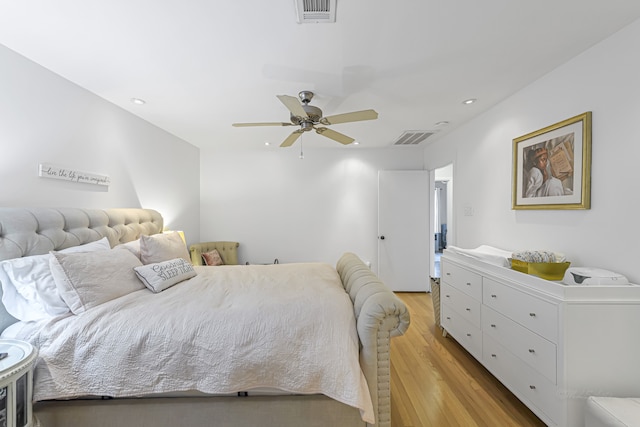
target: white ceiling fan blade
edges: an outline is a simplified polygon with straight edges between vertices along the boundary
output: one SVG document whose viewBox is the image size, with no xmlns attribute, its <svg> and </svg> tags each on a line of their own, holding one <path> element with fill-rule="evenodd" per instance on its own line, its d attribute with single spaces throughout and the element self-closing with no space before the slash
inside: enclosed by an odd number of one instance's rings
<svg viewBox="0 0 640 427">
<path fill-rule="evenodd" d="M 283 143 L 279 146 L 282 147 L 288 147 L 294 144 L 301 135 L 302 135 L 303 131 L 301 130 L 297 130 L 293 132 L 283 141 Z"/>
<path fill-rule="evenodd" d="M 316 132 L 321 135 L 327 137 L 336 141 L 342 144 L 347 145 L 356 140 L 352 138 L 328 128 L 320 127 L 322 128 L 316 128 Z"/>
<path fill-rule="evenodd" d="M 365 110 L 347 113 L 330 116 L 322 118 L 320 122 L 325 125 L 329 125 L 350 122 L 369 120 L 373 120 L 378 118 L 378 114 L 375 110 L 369 109 L 370 110 Z"/>
<path fill-rule="evenodd" d="M 287 108 L 293 115 L 297 117 L 308 118 L 308 116 L 299 100 L 295 97 L 287 95 L 277 95 L 277 97 Z"/>
<path fill-rule="evenodd" d="M 241 127 L 260 126 L 290 126 L 294 124 L 292 123 L 278 122 L 266 122 L 262 123 L 233 123 L 232 126 L 237 127 Z"/>
</svg>

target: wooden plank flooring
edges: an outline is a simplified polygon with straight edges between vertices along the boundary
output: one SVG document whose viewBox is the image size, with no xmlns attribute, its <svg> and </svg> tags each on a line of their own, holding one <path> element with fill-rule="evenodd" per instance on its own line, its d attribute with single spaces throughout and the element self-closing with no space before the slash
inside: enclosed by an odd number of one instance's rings
<svg viewBox="0 0 640 427">
<path fill-rule="evenodd" d="M 500 427 L 516 426 L 521 427 L 546 426 L 540 420 L 451 337 L 443 337 L 440 329 L 435 326 L 431 293 L 396 293 L 408 307 L 411 317 L 411 324 L 404 336 L 391 338 L 391 395 L 392 427 L 447 427 L 452 426 L 471 427 L 475 426 Z"/>
</svg>

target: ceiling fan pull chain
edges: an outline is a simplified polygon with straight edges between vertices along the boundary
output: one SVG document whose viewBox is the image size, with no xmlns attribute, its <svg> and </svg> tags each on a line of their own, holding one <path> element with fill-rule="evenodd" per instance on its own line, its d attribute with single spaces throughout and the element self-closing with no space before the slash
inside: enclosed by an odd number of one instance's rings
<svg viewBox="0 0 640 427">
<path fill-rule="evenodd" d="M 302 160 L 304 159 L 303 148 L 302 137 L 300 140 L 300 154 L 299 158 Z"/>
</svg>

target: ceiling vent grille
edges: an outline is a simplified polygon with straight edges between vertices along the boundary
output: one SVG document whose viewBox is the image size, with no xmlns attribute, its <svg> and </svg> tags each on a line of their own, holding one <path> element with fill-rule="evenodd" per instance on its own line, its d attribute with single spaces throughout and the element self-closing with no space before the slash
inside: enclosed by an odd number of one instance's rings
<svg viewBox="0 0 640 427">
<path fill-rule="evenodd" d="M 297 19 L 297 23 L 335 23 L 336 4 L 336 0 L 295 0 Z"/>
<path fill-rule="evenodd" d="M 406 131 L 392 144 L 395 146 L 413 146 L 421 144 L 425 140 L 429 137 L 436 133 L 436 131 Z"/>
</svg>

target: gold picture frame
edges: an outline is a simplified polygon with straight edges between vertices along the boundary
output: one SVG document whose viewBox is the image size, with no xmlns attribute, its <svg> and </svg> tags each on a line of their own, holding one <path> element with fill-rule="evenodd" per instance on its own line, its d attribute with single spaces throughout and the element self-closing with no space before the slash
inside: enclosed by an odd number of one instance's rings
<svg viewBox="0 0 640 427">
<path fill-rule="evenodd" d="M 591 131 L 592 117 L 590 111 L 514 139 L 513 141 L 512 209 L 562 209 L 590 209 L 591 163 Z"/>
</svg>

